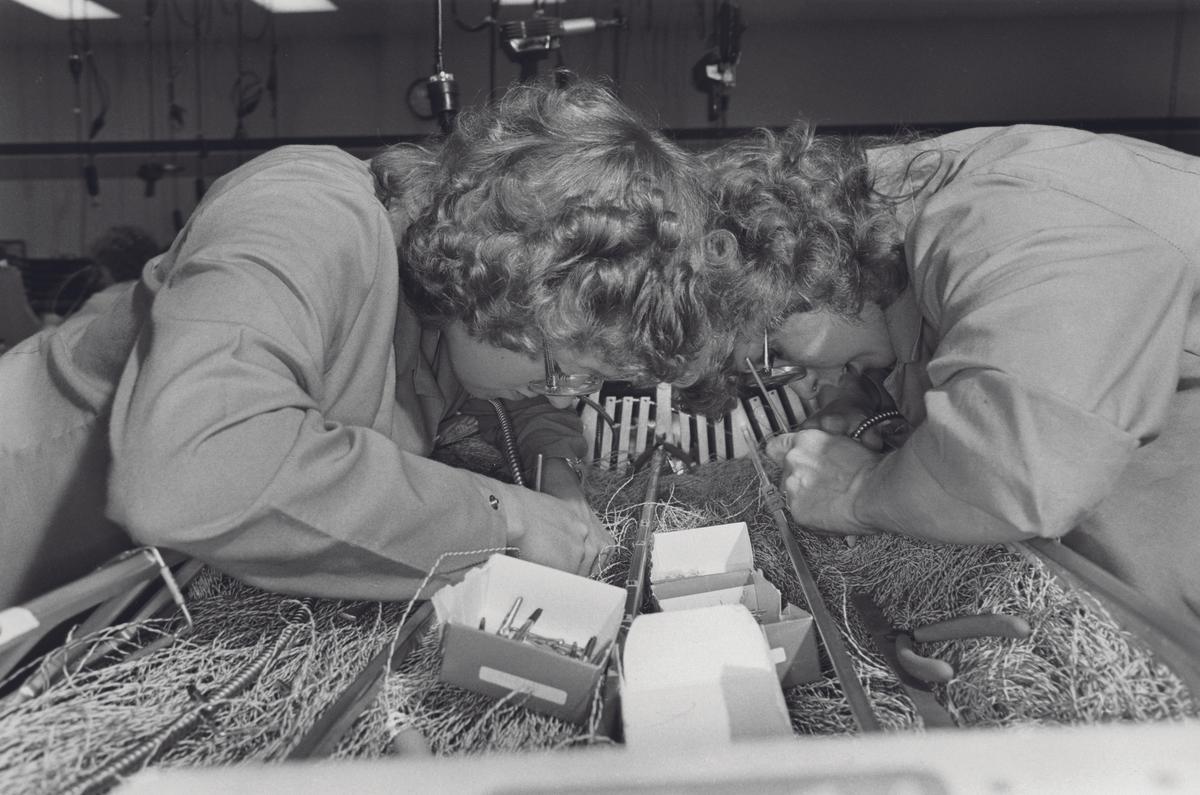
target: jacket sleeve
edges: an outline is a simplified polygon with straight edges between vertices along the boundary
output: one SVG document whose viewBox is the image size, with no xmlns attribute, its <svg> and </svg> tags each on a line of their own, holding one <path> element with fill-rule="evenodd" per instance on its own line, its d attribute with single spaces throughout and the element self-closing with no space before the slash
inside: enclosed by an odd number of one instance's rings
<svg viewBox="0 0 1200 795">
<path fill-rule="evenodd" d="M 933 197 L 908 236 L 908 254 L 915 265 L 917 298 L 939 339 L 928 369 L 932 387 L 924 396 L 927 417 L 900 450 L 887 455 L 870 475 L 854 506 L 859 519 L 877 527 L 939 541 L 986 543 L 1065 534 L 1109 493 L 1138 445 L 1153 439 L 1160 429 L 1178 379 L 1179 363 L 1194 284 L 1182 255 L 1148 231 L 1108 211 L 1061 192 L 1016 180 L 992 178 Z"/>
<path fill-rule="evenodd" d="M 583 458 L 587 455 L 588 447 L 582 431 L 582 424 L 578 415 L 572 410 L 556 408 L 542 397 L 502 402 L 511 422 L 514 440 L 524 473 L 534 473 L 538 452 L 546 457 Z M 481 437 L 502 450 L 501 430 L 496 411 L 489 401 L 473 398 L 463 406 L 462 413 L 477 416 Z"/>
<path fill-rule="evenodd" d="M 289 593 L 347 598 L 398 599 L 411 597 L 433 571 L 422 597 L 505 545 L 509 527 L 519 526 L 531 510 L 553 510 L 553 499 L 437 463 L 400 447 L 369 421 L 333 420 L 321 411 L 330 369 L 340 366 L 388 368 L 392 357 L 391 344 L 372 346 L 374 360 L 348 362 L 338 354 L 344 336 L 355 323 L 382 324 L 389 343 L 394 329 L 379 317 L 361 316 L 381 271 L 395 260 L 385 214 L 368 191 L 339 185 L 336 175 L 307 179 L 291 174 L 288 180 L 251 180 L 225 192 L 199 209 L 169 256 L 150 318 L 126 367 L 115 398 L 110 431 L 114 459 L 110 484 L 110 514 L 140 542 L 178 549 L 260 587 Z"/>
</svg>

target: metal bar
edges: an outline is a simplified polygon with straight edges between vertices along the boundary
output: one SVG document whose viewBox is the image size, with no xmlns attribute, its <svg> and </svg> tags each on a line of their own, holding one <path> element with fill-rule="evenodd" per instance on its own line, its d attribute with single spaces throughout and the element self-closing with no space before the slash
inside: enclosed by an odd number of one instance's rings
<svg viewBox="0 0 1200 795">
<path fill-rule="evenodd" d="M 606 647 L 603 656 L 597 654 L 597 662 L 603 662 L 605 655 L 609 660 L 603 679 L 600 708 L 595 727 L 597 733 L 619 742 L 622 738 L 619 689 L 620 685 L 620 667 L 625 641 L 632 624 L 641 611 L 650 553 L 657 512 L 657 497 L 661 472 L 667 453 L 662 437 L 658 438 L 649 463 L 649 479 L 647 484 L 625 584 L 626 598 L 622 620 L 613 643 Z"/>
<path fill-rule="evenodd" d="M 661 444 L 654 450 L 649 466 L 649 476 L 635 540 L 632 546 L 632 555 L 625 586 L 626 596 L 623 616 L 616 639 L 618 654 L 623 653 L 624 643 L 632 623 L 639 613 L 642 605 L 651 544 L 655 525 L 659 479 L 666 452 Z"/>
<path fill-rule="evenodd" d="M 782 496 L 767 474 L 759 457 L 757 445 L 748 429 L 744 425 L 742 429 L 750 445 L 750 456 L 759 478 L 766 505 L 783 540 L 808 607 L 823 641 L 826 651 L 858 727 L 863 732 L 881 731 L 881 727 L 864 687 L 858 677 L 837 625 L 823 599 L 818 586 L 799 545 L 791 531 Z"/>
<path fill-rule="evenodd" d="M 1038 538 L 1016 543 L 1013 547 L 1026 557 L 1039 561 L 1070 588 L 1091 598 L 1108 610 L 1119 624 L 1138 638 L 1184 681 L 1193 694 L 1200 699 L 1200 638 L 1163 608 L 1129 585 L 1095 563 L 1056 540 Z"/>
<path fill-rule="evenodd" d="M 260 152 L 291 144 L 324 144 L 346 149 L 378 150 L 390 144 L 404 142 L 421 143 L 429 136 L 422 134 L 387 133 L 383 134 L 330 136 L 238 138 L 182 138 L 165 140 L 7 142 L 0 144 L 0 156 L 60 155 L 134 153 L 245 152 Z M 1075 118 L 1060 117 L 1022 120 L 1030 123 L 1069 127 L 1097 132 L 1119 132 L 1127 134 L 1200 131 L 1200 116 Z M 822 134 L 841 135 L 893 135 L 900 129 L 939 134 L 974 127 L 1007 126 L 1013 119 L 974 119 L 948 122 L 824 124 L 819 127 Z M 699 141 L 740 138 L 755 131 L 752 127 L 694 127 L 690 128 L 662 128 L 662 134 L 679 141 Z M 773 126 L 776 132 L 783 131 L 783 126 Z"/>
<path fill-rule="evenodd" d="M 419 644 L 434 615 L 432 602 L 427 601 L 418 606 L 401 627 L 395 639 L 387 643 L 372 657 L 353 681 L 323 713 L 288 754 L 288 760 L 324 758 L 332 754 L 337 744 L 365 709 L 375 701 L 390 671 L 397 670 Z"/>
<path fill-rule="evenodd" d="M 771 512 L 785 544 L 810 612 L 824 642 L 828 656 L 849 704 L 856 723 L 863 732 L 881 731 L 881 727 L 861 682 L 858 677 L 838 628 L 821 595 L 815 579 L 810 570 L 798 543 L 792 534 L 787 518 L 781 509 Z"/>
</svg>

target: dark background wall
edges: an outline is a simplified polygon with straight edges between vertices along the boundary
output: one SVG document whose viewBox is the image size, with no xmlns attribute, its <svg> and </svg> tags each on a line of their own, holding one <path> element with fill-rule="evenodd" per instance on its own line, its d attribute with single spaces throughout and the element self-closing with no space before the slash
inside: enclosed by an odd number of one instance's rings
<svg viewBox="0 0 1200 795">
<path fill-rule="evenodd" d="M 196 187 L 282 139 L 338 143 L 364 156 L 388 142 L 434 132 L 437 126 L 414 115 L 406 98 L 408 86 L 433 71 L 435 0 L 334 0 L 339 12 L 273 17 L 244 0 L 104 0 L 122 19 L 81 23 L 52 21 L 7 0 L 0 0 L 0 240 L 22 241 L 31 258 L 84 254 L 89 242 L 112 224 L 141 224 L 165 242 L 196 202 Z M 705 95 L 692 85 L 692 65 L 710 48 L 715 0 L 566 0 L 557 12 L 566 18 L 626 16 L 628 27 L 563 38 L 562 63 L 583 73 L 615 75 L 624 98 L 690 144 L 703 147 L 729 129 L 783 125 L 802 114 L 834 131 L 885 131 L 902 126 L 946 129 L 985 123 L 1052 121 L 1137 135 L 1200 154 L 1200 0 L 740 0 L 745 30 L 736 85 L 724 120 L 709 121 Z M 517 67 L 499 51 L 492 57 L 490 32 L 468 32 L 454 22 L 479 23 L 492 8 L 490 0 L 445 0 L 445 67 L 456 75 L 467 105 L 517 78 Z M 167 170 L 149 197 L 137 171 Z M 235 141 L 239 104 L 257 97 L 257 106 L 241 118 L 244 138 Z M 81 174 L 94 164 L 99 192 L 90 196 Z M 499 8 L 502 20 L 528 18 L 531 8 Z M 67 67 L 72 53 L 85 67 L 76 82 Z M 169 121 L 169 91 L 178 105 L 177 122 Z M 411 104 L 423 115 L 429 106 L 419 92 Z M 273 68 L 276 92 L 264 88 Z M 92 136 L 91 125 L 103 114 L 103 126 Z"/>
</svg>

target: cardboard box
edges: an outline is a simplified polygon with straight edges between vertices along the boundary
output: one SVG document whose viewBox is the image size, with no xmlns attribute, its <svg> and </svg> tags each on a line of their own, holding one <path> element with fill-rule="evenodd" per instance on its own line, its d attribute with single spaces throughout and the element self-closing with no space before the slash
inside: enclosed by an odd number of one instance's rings
<svg viewBox="0 0 1200 795">
<path fill-rule="evenodd" d="M 743 605 L 719 604 L 701 608 L 639 615 L 633 622 L 625 644 L 621 688 L 623 728 L 627 747 L 662 752 L 774 736 L 793 736 L 790 719 L 767 643 L 757 622 Z"/>
<path fill-rule="evenodd" d="M 755 567 L 747 526 L 743 521 L 656 534 L 651 553 L 651 593 L 654 604 L 662 611 L 693 609 L 721 604 L 740 604 L 746 607 L 759 622 L 770 646 L 782 688 L 820 679 L 821 674 L 814 623 L 810 614 L 792 605 L 784 612 L 781 593 Z"/>
<path fill-rule="evenodd" d="M 521 693 L 524 707 L 582 724 L 589 718 L 595 692 L 605 668 L 605 660 L 592 661 L 614 641 L 623 615 L 625 592 L 621 588 L 503 555 L 495 555 L 482 566 L 467 573 L 462 582 L 442 589 L 432 598 L 442 629 L 441 641 L 442 663 L 440 678 L 446 682 L 497 698 Z M 592 660 L 577 659 L 537 643 L 496 634 L 518 598 L 522 600 L 511 625 L 518 628 L 537 607 L 543 611 L 529 632 L 534 635 L 584 647 L 592 636 L 596 638 Z"/>
</svg>

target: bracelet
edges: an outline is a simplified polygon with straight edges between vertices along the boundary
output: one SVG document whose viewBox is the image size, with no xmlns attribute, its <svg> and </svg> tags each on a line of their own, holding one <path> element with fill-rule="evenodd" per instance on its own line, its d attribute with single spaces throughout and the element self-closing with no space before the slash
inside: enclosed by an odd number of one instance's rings
<svg viewBox="0 0 1200 795">
<path fill-rule="evenodd" d="M 545 460 L 562 460 L 568 466 L 578 479 L 582 481 L 583 477 L 583 463 L 582 459 L 578 457 L 562 456 L 550 456 Z"/>
<path fill-rule="evenodd" d="M 849 435 L 851 439 L 858 440 L 867 430 L 876 425 L 891 419 L 903 419 L 903 415 L 897 410 L 893 409 L 889 409 L 875 413 L 861 422 Z"/>
</svg>

